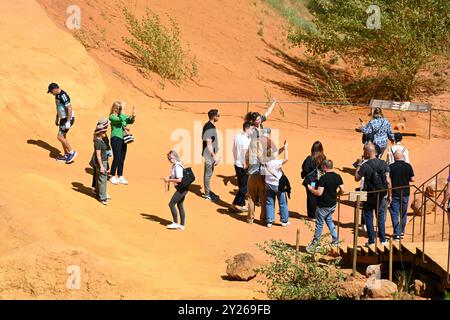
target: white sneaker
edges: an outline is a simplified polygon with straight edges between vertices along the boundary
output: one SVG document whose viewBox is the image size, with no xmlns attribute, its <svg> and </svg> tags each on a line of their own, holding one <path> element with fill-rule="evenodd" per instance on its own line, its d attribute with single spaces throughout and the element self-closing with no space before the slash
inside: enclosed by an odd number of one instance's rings
<svg viewBox="0 0 450 320">
<path fill-rule="evenodd" d="M 105 201 L 101 201 L 102 204 L 106 206 L 108 205 L 107 200 L 103 200 Z"/>
<path fill-rule="evenodd" d="M 381 242 L 381 245 L 386 246 L 389 244 L 387 241 L 383 241 L 385 242 Z"/>
<path fill-rule="evenodd" d="M 185 226 L 183 225 L 178 225 L 178 229 L 183 231 L 184 229 L 185 231 Z"/>
<path fill-rule="evenodd" d="M 169 225 L 165 228 L 170 229 L 178 229 L 179 227 L 179 225 L 177 223 L 173 223 Z"/>
<path fill-rule="evenodd" d="M 242 212 L 248 212 L 248 208 L 244 206 L 237 208 Z"/>
<path fill-rule="evenodd" d="M 107 196 L 107 200 L 111 200 L 112 198 L 108 193 Z"/>
<path fill-rule="evenodd" d="M 118 182 L 125 185 L 128 185 L 128 181 L 122 176 L 120 178 L 119 176 Z"/>
<path fill-rule="evenodd" d="M 272 223 L 268 223 L 266 226 L 269 228 L 273 227 L 272 226 Z"/>
<path fill-rule="evenodd" d="M 285 223 L 281 223 L 282 227 L 285 227 L 291 225 L 291 221 L 290 223 L 289 221 Z"/>
<path fill-rule="evenodd" d="M 114 177 L 111 177 L 110 182 L 115 185 L 117 185 L 119 182 L 116 176 L 112 176 Z"/>
</svg>

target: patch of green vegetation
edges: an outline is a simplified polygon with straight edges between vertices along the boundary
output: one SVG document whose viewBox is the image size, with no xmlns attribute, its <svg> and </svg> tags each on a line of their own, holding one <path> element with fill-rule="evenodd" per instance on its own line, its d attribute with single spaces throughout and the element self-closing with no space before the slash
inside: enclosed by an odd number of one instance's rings
<svg viewBox="0 0 450 320">
<path fill-rule="evenodd" d="M 302 10 L 304 10 L 304 6 L 305 0 L 260 0 L 268 4 L 279 14 L 286 19 L 291 26 L 298 27 L 307 31 L 314 31 L 315 29 L 314 25 L 310 22 L 305 19 Z"/>
<path fill-rule="evenodd" d="M 131 38 L 123 37 L 124 42 L 129 45 L 133 52 L 137 64 L 145 71 L 158 73 L 164 79 L 172 80 L 176 82 L 180 82 L 196 76 L 198 72 L 197 62 L 195 57 L 191 58 L 189 50 L 184 50 L 181 45 L 179 25 L 173 17 L 168 16 L 169 26 L 167 27 L 162 24 L 159 16 L 148 9 L 142 19 L 138 20 L 132 12 L 124 8 L 124 14 L 126 21 L 127 28 L 132 37 Z"/>
</svg>

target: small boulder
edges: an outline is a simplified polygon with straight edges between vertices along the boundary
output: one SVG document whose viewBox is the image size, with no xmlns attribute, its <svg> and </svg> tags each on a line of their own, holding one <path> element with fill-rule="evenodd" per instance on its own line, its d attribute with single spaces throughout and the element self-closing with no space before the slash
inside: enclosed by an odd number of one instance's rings
<svg viewBox="0 0 450 320">
<path fill-rule="evenodd" d="M 397 123 L 396 125 L 395 123 L 394 130 L 400 131 L 404 131 L 406 127 L 404 123 Z"/>
<path fill-rule="evenodd" d="M 248 281 L 254 278 L 256 275 L 255 269 L 257 266 L 256 260 L 254 258 L 250 253 L 243 253 L 235 256 L 231 259 L 226 260 L 227 268 L 226 272 L 228 276 L 232 279 L 242 281 Z"/>
<path fill-rule="evenodd" d="M 381 279 L 381 264 L 377 264 L 379 265 L 369 265 L 366 270 L 366 276 L 368 279 L 372 278 L 377 279 Z"/>
<path fill-rule="evenodd" d="M 397 285 L 391 281 L 385 279 L 379 280 L 372 278 L 368 280 L 364 289 L 364 296 L 368 298 L 375 299 L 393 299 L 395 294 L 398 290 Z"/>
<path fill-rule="evenodd" d="M 411 284 L 411 289 L 413 289 L 415 295 L 423 297 L 425 295 L 426 289 L 426 284 L 420 280 L 416 279 L 413 282 L 412 286 Z"/>
<path fill-rule="evenodd" d="M 447 179 L 442 177 L 441 177 L 436 180 L 431 181 L 427 186 L 426 188 L 426 192 L 425 192 L 428 197 L 434 197 L 435 195 L 435 189 L 439 193 L 446 188 L 447 183 Z M 437 187 L 436 185 L 437 183 Z"/>
<path fill-rule="evenodd" d="M 363 275 L 358 273 L 353 276 L 350 274 L 346 277 L 345 281 L 341 282 L 337 291 L 338 295 L 340 299 L 359 300 L 363 295 L 367 280 Z"/>
<path fill-rule="evenodd" d="M 422 203 L 421 199 L 415 199 L 411 204 L 411 208 L 416 216 L 421 216 L 422 214 Z M 436 207 L 434 203 L 430 201 L 426 201 L 425 204 L 425 212 L 427 215 L 433 213 L 435 208 Z"/>
</svg>

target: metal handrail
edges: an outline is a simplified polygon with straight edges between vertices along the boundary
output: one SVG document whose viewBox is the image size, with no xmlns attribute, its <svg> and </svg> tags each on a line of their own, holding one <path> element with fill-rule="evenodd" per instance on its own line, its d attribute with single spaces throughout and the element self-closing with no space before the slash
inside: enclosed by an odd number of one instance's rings
<svg viewBox="0 0 450 320">
<path fill-rule="evenodd" d="M 414 196 L 419 192 L 422 196 L 422 204 L 421 211 L 422 209 L 421 219 L 422 241 L 422 259 L 423 263 L 429 263 L 425 259 L 426 246 L 425 248 L 426 240 L 426 201 L 430 201 L 435 204 L 436 208 L 438 207 L 443 210 L 443 216 L 442 241 L 444 241 L 445 225 L 445 205 L 440 204 L 432 198 L 426 195 L 425 190 L 425 183 L 419 186 L 413 185 L 408 185 L 390 188 L 374 191 L 367 191 L 367 194 L 378 194 L 377 198 L 376 217 L 377 225 L 378 227 L 379 194 L 383 192 L 387 192 L 400 189 L 401 190 L 401 200 L 403 198 L 403 189 L 407 188 L 411 188 L 415 189 Z M 345 193 L 338 196 L 338 228 L 337 232 L 339 240 L 341 220 L 340 210 L 341 198 L 344 197 L 349 196 L 350 193 Z M 447 282 L 450 283 L 450 221 L 449 223 L 448 248 L 447 279 Z M 359 208 L 355 208 L 354 232 L 354 238 L 357 233 L 359 225 L 356 224 L 359 219 Z M 402 207 L 400 208 L 399 215 L 399 228 L 402 229 L 401 218 Z M 378 237 L 377 234 L 377 228 L 375 231 L 375 247 L 377 247 L 377 241 Z M 414 238 L 414 227 L 416 215 L 414 213 L 413 222 L 413 240 Z M 354 241 L 356 245 L 353 249 L 355 252 L 357 245 L 357 236 Z M 450 220 L 450 213 L 448 213 L 449 217 Z M 400 246 L 401 244 L 401 237 L 400 239 Z M 387 216 L 387 211 L 385 217 Z M 402 200 L 399 201 L 402 203 Z"/>
<path fill-rule="evenodd" d="M 443 170 L 448 170 L 450 176 L 450 164 L 449 164 L 445 166 L 445 167 L 440 170 L 430 178 L 422 183 L 418 188 L 422 188 L 422 186 L 427 185 L 434 179 L 437 179 L 438 175 L 445 171 Z"/>
</svg>

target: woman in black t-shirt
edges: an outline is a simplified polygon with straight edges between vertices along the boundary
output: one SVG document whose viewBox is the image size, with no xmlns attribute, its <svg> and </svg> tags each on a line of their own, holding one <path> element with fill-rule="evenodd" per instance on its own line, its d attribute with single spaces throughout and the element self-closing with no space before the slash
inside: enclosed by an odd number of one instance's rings
<svg viewBox="0 0 450 320">
<path fill-rule="evenodd" d="M 309 218 L 315 219 L 315 215 L 317 206 L 317 197 L 312 193 L 308 190 L 307 186 L 310 185 L 314 187 L 319 178 L 323 174 L 321 169 L 323 161 L 326 159 L 322 143 L 320 141 L 316 141 L 312 146 L 311 150 L 311 154 L 305 159 L 302 165 L 301 177 L 304 179 L 302 183 L 306 190 L 307 198 L 307 213 Z"/>
</svg>

